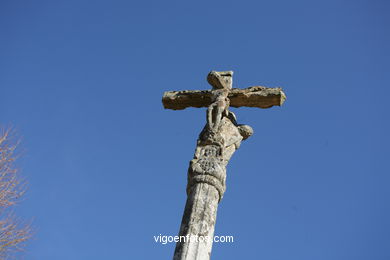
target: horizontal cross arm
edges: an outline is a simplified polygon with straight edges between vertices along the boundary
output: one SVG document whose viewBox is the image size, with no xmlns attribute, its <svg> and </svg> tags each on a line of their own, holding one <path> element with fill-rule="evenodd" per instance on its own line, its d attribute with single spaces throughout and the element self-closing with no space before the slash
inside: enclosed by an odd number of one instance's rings
<svg viewBox="0 0 390 260">
<path fill-rule="evenodd" d="M 286 98 L 284 93 L 281 88 L 270 88 L 259 86 L 255 86 L 244 89 L 232 89 L 229 93 L 228 97 L 230 100 L 230 107 L 239 107 L 244 106 L 249 107 L 268 108 L 274 106 L 281 106 Z M 181 110 L 190 107 L 208 107 L 212 102 L 212 90 L 196 90 L 192 91 L 186 90 L 184 91 L 173 91 L 165 92 L 162 99 L 163 105 L 165 109 Z"/>
</svg>

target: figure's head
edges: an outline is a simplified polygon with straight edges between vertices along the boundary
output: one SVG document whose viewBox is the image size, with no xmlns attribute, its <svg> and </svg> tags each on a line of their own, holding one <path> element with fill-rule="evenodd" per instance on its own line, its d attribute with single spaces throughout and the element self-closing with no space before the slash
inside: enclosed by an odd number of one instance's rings
<svg viewBox="0 0 390 260">
<path fill-rule="evenodd" d="M 212 89 L 231 89 L 232 87 L 232 81 L 233 71 L 224 71 L 220 72 L 214 71 L 212 71 L 208 74 L 207 79 L 208 83 L 214 88 Z"/>
</svg>

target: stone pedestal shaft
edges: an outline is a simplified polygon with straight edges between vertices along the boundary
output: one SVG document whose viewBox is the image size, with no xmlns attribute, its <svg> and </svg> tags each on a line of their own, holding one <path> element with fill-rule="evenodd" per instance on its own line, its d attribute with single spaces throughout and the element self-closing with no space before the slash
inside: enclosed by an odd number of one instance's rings
<svg viewBox="0 0 390 260">
<path fill-rule="evenodd" d="M 249 126 L 235 124 L 234 115 L 230 112 L 225 116 L 221 116 L 218 121 L 218 125 L 213 130 L 208 123 L 201 133 L 198 139 L 194 159 L 190 161 L 190 165 L 188 171 L 187 200 L 179 233 L 180 241 L 177 243 L 173 260 L 206 260 L 210 259 L 217 213 L 218 203 L 222 198 L 226 188 L 226 167 L 230 158 L 239 146 L 242 140 L 248 137 L 253 132 Z M 207 111 L 207 115 L 213 114 Z"/>
<path fill-rule="evenodd" d="M 194 186 L 188 196 L 180 230 L 179 235 L 182 241 L 177 243 L 173 260 L 200 260 L 209 259 L 211 252 L 214 232 L 214 228 L 216 220 L 217 209 L 219 198 L 218 190 L 212 185 L 205 183 L 196 183 Z"/>
</svg>

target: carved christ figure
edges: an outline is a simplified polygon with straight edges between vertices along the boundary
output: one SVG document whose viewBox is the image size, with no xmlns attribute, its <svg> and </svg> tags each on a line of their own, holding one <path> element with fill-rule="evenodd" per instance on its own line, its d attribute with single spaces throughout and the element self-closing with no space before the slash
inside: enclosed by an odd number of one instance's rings
<svg viewBox="0 0 390 260">
<path fill-rule="evenodd" d="M 227 98 L 229 91 L 226 89 L 222 89 L 218 90 L 215 90 L 215 94 L 213 103 L 208 107 L 207 112 L 207 123 L 211 131 L 217 131 L 223 116 L 228 116 L 229 112 L 228 110 L 229 104 L 229 99 Z"/>
<path fill-rule="evenodd" d="M 232 88 L 232 81 L 233 71 L 228 71 L 220 72 L 212 71 L 207 75 L 207 80 L 212 87 L 213 91 L 212 104 L 208 107 L 207 112 L 207 124 L 210 130 L 213 131 L 217 131 L 223 116 L 228 116 L 229 112 L 228 110 L 230 103 L 228 97 L 229 92 Z"/>
</svg>

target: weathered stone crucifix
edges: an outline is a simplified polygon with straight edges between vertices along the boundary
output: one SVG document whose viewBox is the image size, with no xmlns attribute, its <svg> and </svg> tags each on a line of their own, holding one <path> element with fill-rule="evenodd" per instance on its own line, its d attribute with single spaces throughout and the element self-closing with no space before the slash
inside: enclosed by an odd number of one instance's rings
<svg viewBox="0 0 390 260">
<path fill-rule="evenodd" d="M 232 71 L 217 72 L 212 70 L 207 77 L 207 81 L 212 86 L 212 90 L 206 91 L 175 91 L 165 92 L 162 100 L 164 108 L 178 110 L 190 107 L 207 107 L 206 118 L 207 122 L 198 139 L 194 157 L 190 162 L 188 171 L 187 200 L 179 233 L 180 240 L 177 242 L 173 260 L 205 260 L 210 259 L 218 204 L 222 198 L 226 188 L 226 167 L 235 150 L 239 148 L 241 141 L 246 139 L 254 133 L 250 126 L 237 124 L 235 115 L 229 110 L 229 106 L 234 107 L 239 107 L 243 106 L 265 108 L 282 105 L 286 97 L 281 88 L 269 88 L 257 86 L 244 89 L 232 89 Z"/>
</svg>

